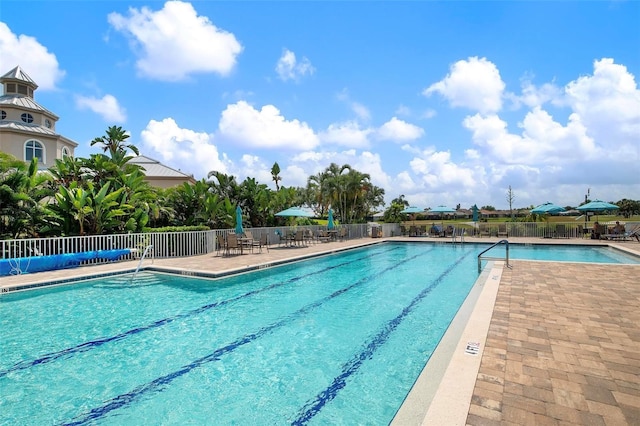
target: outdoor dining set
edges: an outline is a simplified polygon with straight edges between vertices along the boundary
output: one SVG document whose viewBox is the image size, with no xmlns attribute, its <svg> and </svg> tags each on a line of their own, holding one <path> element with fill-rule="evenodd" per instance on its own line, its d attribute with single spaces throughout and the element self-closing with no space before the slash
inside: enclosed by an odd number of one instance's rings
<svg viewBox="0 0 640 426">
<path fill-rule="evenodd" d="M 271 241 L 267 232 L 261 232 L 258 237 L 254 236 L 250 230 L 243 230 L 242 233 L 228 233 L 226 236 L 222 235 L 217 235 L 216 251 L 223 256 L 226 255 L 252 253 L 256 250 L 261 254 L 264 247 L 268 251 L 271 245 L 277 243 L 278 247 L 288 248 L 303 247 L 316 243 L 338 241 L 342 241 L 348 237 L 348 231 L 346 227 L 341 228 L 312 230 L 308 228 L 287 231 L 275 230 L 275 236 L 278 241 Z"/>
</svg>

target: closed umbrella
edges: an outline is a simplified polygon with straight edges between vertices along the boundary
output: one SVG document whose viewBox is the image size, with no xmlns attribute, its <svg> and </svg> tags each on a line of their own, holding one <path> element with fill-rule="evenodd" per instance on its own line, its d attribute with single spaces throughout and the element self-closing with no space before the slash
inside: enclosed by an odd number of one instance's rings
<svg viewBox="0 0 640 426">
<path fill-rule="evenodd" d="M 473 222 L 478 222 L 479 216 L 479 210 L 477 206 L 477 205 L 473 204 L 475 205 L 472 207 L 473 216 L 472 217 Z"/>
<path fill-rule="evenodd" d="M 331 209 L 329 209 L 328 214 L 328 221 L 327 228 L 330 230 L 334 229 L 335 227 L 333 216 L 333 210 Z"/>
<path fill-rule="evenodd" d="M 235 234 L 240 235 L 244 234 L 244 232 L 242 224 L 242 211 L 240 207 L 241 206 L 237 206 L 236 211 L 236 219 Z"/>
</svg>

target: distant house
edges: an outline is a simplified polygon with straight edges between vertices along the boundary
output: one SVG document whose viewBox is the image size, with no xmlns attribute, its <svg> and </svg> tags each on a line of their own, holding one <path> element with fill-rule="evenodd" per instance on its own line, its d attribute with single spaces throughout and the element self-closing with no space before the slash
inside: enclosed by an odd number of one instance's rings
<svg viewBox="0 0 640 426">
<path fill-rule="evenodd" d="M 153 186 L 163 188 L 167 188 L 180 185 L 186 182 L 192 184 L 197 183 L 193 176 L 174 169 L 163 164 L 156 160 L 150 158 L 143 155 L 139 155 L 130 160 L 129 163 L 141 166 L 144 170 L 146 177 L 146 181 Z"/>
<path fill-rule="evenodd" d="M 47 169 L 54 165 L 56 159 L 74 155 L 74 151 L 78 144 L 72 140 L 61 135 L 56 132 L 56 124 L 59 117 L 36 102 L 33 95 L 39 86 L 17 65 L 13 70 L 0 77 L 0 83 L 3 87 L 3 93 L 0 97 L 0 150 L 26 162 L 31 162 L 33 158 L 38 158 L 38 169 Z"/>
</svg>

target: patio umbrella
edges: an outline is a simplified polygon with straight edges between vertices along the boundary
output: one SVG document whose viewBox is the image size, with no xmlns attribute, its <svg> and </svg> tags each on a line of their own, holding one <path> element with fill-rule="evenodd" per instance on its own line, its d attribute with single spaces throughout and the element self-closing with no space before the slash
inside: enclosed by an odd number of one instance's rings
<svg viewBox="0 0 640 426">
<path fill-rule="evenodd" d="M 415 206 L 410 206 L 401 211 L 400 213 L 409 214 L 410 214 L 415 226 L 415 215 L 419 213 L 424 213 L 425 211 L 426 210 Z"/>
<path fill-rule="evenodd" d="M 313 217 L 314 215 L 313 213 L 302 209 L 297 207 L 292 207 L 275 214 L 275 216 L 292 217 Z"/>
<path fill-rule="evenodd" d="M 410 206 L 412 207 L 408 207 L 401 211 L 400 213 L 411 214 L 424 213 L 425 211 L 424 209 L 414 206 Z"/>
<path fill-rule="evenodd" d="M 582 212 L 589 212 L 587 211 L 600 212 L 610 210 L 616 210 L 620 208 L 617 205 L 606 202 L 599 200 L 595 200 L 588 203 L 578 207 L 576 209 Z"/>
<path fill-rule="evenodd" d="M 535 214 L 549 214 L 558 213 L 565 210 L 563 207 L 553 204 L 555 203 L 548 202 L 543 204 L 536 207 L 530 211 L 530 213 Z"/>
<path fill-rule="evenodd" d="M 236 211 L 236 219 L 235 234 L 240 235 L 244 234 L 244 232 L 242 224 L 242 211 L 240 207 L 241 206 L 237 206 Z"/>
<path fill-rule="evenodd" d="M 441 205 L 429 210 L 429 213 L 440 213 L 441 220 L 442 218 L 443 220 L 444 213 L 455 213 L 455 210 L 450 208 L 443 205 Z"/>
<path fill-rule="evenodd" d="M 474 204 L 474 205 L 472 208 L 473 215 L 472 218 L 473 222 L 478 222 L 479 217 L 479 209 L 476 207 L 478 206 Z"/>
<path fill-rule="evenodd" d="M 328 220 L 327 229 L 329 229 L 330 230 L 335 228 L 335 226 L 333 216 L 333 210 L 330 208 L 328 212 Z"/>
<path fill-rule="evenodd" d="M 585 204 L 577 207 L 576 209 L 581 212 L 602 212 L 610 210 L 616 210 L 620 208 L 617 205 L 606 202 L 599 200 L 595 200 Z M 586 216 L 585 219 L 586 222 Z"/>
</svg>

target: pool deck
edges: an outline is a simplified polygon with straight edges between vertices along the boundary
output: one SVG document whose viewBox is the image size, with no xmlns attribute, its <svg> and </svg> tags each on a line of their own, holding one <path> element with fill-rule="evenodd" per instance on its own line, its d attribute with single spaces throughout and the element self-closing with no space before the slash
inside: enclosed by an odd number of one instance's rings
<svg viewBox="0 0 640 426">
<path fill-rule="evenodd" d="M 438 384 L 430 380 L 431 372 L 425 369 L 393 423 L 403 425 L 640 425 L 640 265 L 623 265 L 520 261 L 511 261 L 512 268 L 503 267 L 503 262 L 492 262 L 483 272 L 474 288 L 476 300 L 460 311 L 468 311 L 456 334 L 450 337 L 448 356 L 442 357 Z M 141 266 L 176 271 L 199 271 L 211 275 L 267 266 L 288 260 L 295 260 L 388 240 L 401 241 L 446 242 L 450 239 L 419 237 L 395 237 L 379 239 L 363 239 L 314 244 L 305 247 L 289 248 L 273 246 L 269 251 L 223 257 L 214 254 L 174 259 L 146 259 Z M 135 270 L 138 260 L 0 278 L 1 290 L 21 285 Z M 640 243 L 567 239 L 511 238 L 510 243 L 610 245 L 640 256 Z M 469 243 L 497 242 L 498 238 L 466 238 Z M 437 353 L 432 356 L 433 364 L 438 364 Z M 440 346 L 448 346 L 445 337 Z"/>
</svg>

